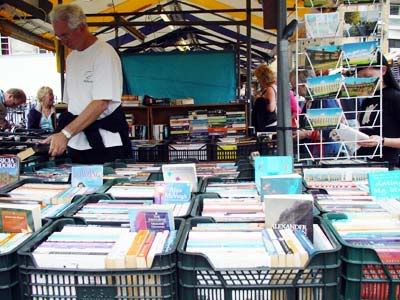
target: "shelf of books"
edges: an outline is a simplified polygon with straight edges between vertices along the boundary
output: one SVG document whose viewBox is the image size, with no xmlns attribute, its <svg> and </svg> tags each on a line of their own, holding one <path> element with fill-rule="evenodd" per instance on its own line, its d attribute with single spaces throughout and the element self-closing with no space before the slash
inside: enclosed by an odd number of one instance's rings
<svg viewBox="0 0 400 300">
<path fill-rule="evenodd" d="M 359 147 L 358 141 L 367 139 L 372 133 L 382 135 L 382 86 L 381 77 L 362 77 L 361 69 L 371 65 L 382 69 L 382 58 L 384 31 L 383 4 L 381 0 L 297 0 L 296 15 L 299 25 L 297 30 L 295 63 L 296 67 L 296 91 L 302 110 L 298 117 L 299 123 L 298 128 L 307 132 L 305 136 L 299 134 L 297 150 L 299 160 L 313 160 L 363 158 L 382 155 L 382 147 L 379 143 L 371 152 Z"/>
<path fill-rule="evenodd" d="M 90 226 L 78 224 L 76 219 L 61 219 L 54 222 L 38 234 L 35 238 L 22 247 L 18 253 L 22 299 L 88 299 L 92 300 L 103 299 L 124 299 L 128 300 L 141 299 L 177 299 L 177 290 L 176 251 L 177 243 L 183 231 L 184 222 L 180 218 L 173 221 L 169 218 L 164 230 L 156 232 L 148 229 L 141 229 L 133 232 L 128 228 L 113 226 Z"/>
<path fill-rule="evenodd" d="M 270 252 L 266 249 L 271 246 L 270 250 L 278 248 L 278 234 L 283 246 L 288 242 L 292 245 L 302 243 L 312 245 L 302 231 L 296 231 L 296 235 L 290 230 L 264 230 L 264 224 L 256 223 L 216 223 L 210 218 L 199 217 L 190 219 L 187 223 L 178 246 L 178 262 L 179 294 L 182 299 L 207 299 L 211 300 L 232 299 L 339 299 L 339 286 L 338 280 L 340 263 L 339 256 L 340 246 L 334 237 L 327 229 L 323 220 L 317 217 L 314 220 L 314 243 L 311 252 L 305 252 L 286 255 L 284 248 L 280 247 L 279 252 Z"/>
</svg>

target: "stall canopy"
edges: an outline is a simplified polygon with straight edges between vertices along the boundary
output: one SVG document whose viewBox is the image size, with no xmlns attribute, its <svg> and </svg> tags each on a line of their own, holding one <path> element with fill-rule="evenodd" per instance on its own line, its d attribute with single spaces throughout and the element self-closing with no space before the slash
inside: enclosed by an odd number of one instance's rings
<svg viewBox="0 0 400 300">
<path fill-rule="evenodd" d="M 142 53 L 147 52 L 192 51 L 223 50 L 236 50 L 240 63 L 244 66 L 249 50 L 246 44 L 250 37 L 251 47 L 251 63 L 253 67 L 263 61 L 269 61 L 274 57 L 276 49 L 276 33 L 272 30 L 265 30 L 263 24 L 262 0 L 174 0 L 170 1 L 152 0 L 84 0 L 71 1 L 47 0 L 0 0 L 0 33 L 1 33 L 55 52 L 55 40 L 49 20 L 48 15 L 54 5 L 58 3 L 75 3 L 81 6 L 87 15 L 91 31 L 102 39 L 107 41 L 122 52 Z M 294 0 L 289 0 L 286 5 L 290 10 L 294 5 Z"/>
</svg>

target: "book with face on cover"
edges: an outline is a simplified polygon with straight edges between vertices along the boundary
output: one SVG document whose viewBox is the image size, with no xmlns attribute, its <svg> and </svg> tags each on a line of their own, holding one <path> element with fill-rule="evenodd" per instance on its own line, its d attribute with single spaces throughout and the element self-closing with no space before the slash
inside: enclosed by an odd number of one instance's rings
<svg viewBox="0 0 400 300">
<path fill-rule="evenodd" d="M 103 165 L 82 165 L 80 166 L 72 166 L 71 183 L 72 187 L 95 187 L 93 188 L 100 187 L 103 183 Z"/>
<path fill-rule="evenodd" d="M 264 201 L 265 223 L 266 228 L 281 229 L 289 228 L 293 230 L 300 229 L 305 233 L 310 240 L 312 240 L 313 232 L 312 226 L 313 222 L 313 196 L 310 194 L 295 194 L 291 195 L 264 195 Z"/>
</svg>

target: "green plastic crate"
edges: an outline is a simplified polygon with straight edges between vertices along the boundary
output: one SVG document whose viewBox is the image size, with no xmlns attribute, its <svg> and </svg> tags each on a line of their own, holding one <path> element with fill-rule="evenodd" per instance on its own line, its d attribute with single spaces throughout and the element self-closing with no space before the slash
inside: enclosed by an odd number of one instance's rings
<svg viewBox="0 0 400 300">
<path fill-rule="evenodd" d="M 341 255 L 341 259 L 343 263 L 341 275 L 342 279 L 342 285 L 341 292 L 344 300 L 360 299 L 383 300 L 396 300 L 400 299 L 400 263 L 394 264 L 384 264 L 379 257 L 375 250 L 371 248 L 356 246 L 351 245 L 343 240 L 330 221 L 335 220 L 345 219 L 347 215 L 340 213 L 329 213 L 322 216 L 326 221 L 328 227 L 335 236 L 342 246 Z"/>
<path fill-rule="evenodd" d="M 339 257 L 340 245 L 335 238 L 327 229 L 323 220 L 318 217 L 314 217 L 314 222 L 320 224 L 334 246 L 334 250 L 323 252 L 318 252 L 313 255 L 305 268 L 260 268 L 238 269 L 215 269 L 205 255 L 198 253 L 191 253 L 184 251 L 190 229 L 198 223 L 213 223 L 211 218 L 200 217 L 188 219 L 178 247 L 178 284 L 180 299 L 191 300 L 191 299 L 224 300 L 243 299 L 262 300 L 266 299 L 291 300 L 301 299 L 306 300 L 339 300 L 339 271 L 341 263 Z M 277 282 L 271 282 L 271 278 L 277 278 Z"/>
<path fill-rule="evenodd" d="M 177 292 L 177 273 L 176 266 L 177 260 L 176 247 L 184 228 L 184 220 L 175 218 L 175 226 L 178 231 L 175 244 L 171 251 L 162 255 L 156 255 L 151 269 L 138 269 L 96 270 L 80 270 L 50 269 L 37 267 L 32 256 L 32 251 L 52 233 L 61 230 L 66 224 L 75 224 L 80 219 L 64 218 L 56 221 L 42 231 L 18 252 L 18 260 L 20 268 L 21 299 L 56 299 L 99 300 L 103 299 L 126 300 L 135 300 L 144 299 L 148 300 L 171 299 L 178 299 Z"/>
</svg>

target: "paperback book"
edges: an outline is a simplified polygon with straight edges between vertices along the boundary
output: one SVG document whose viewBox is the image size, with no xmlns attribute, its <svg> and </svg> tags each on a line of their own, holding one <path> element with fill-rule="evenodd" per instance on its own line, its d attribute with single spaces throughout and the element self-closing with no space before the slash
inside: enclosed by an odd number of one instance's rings
<svg viewBox="0 0 400 300">
<path fill-rule="evenodd" d="M 20 170 L 20 165 L 18 156 L 14 155 L 1 155 L 0 158 L 0 187 L 9 184 L 16 182 L 19 180 Z"/>
<path fill-rule="evenodd" d="M 281 229 L 289 228 L 293 230 L 302 230 L 311 241 L 313 237 L 313 198 L 311 194 L 298 194 L 294 195 L 264 195 L 265 221 L 266 228 Z"/>
<path fill-rule="evenodd" d="M 74 187 L 95 187 L 93 188 L 99 187 L 103 185 L 103 165 L 83 165 L 81 166 L 72 166 L 71 185 Z"/>
<path fill-rule="evenodd" d="M 135 209 L 130 209 L 129 212 L 130 228 L 133 233 L 140 230 L 161 231 L 166 230 L 170 231 L 174 230 L 174 222 L 172 210 L 166 209 L 159 209 L 155 208 L 151 209 L 144 209 L 139 208 Z"/>
<path fill-rule="evenodd" d="M 274 175 L 266 176 L 261 177 L 261 200 L 265 195 L 282 194 L 302 194 L 302 177 L 298 174 L 295 173 L 291 174 Z"/>
</svg>

